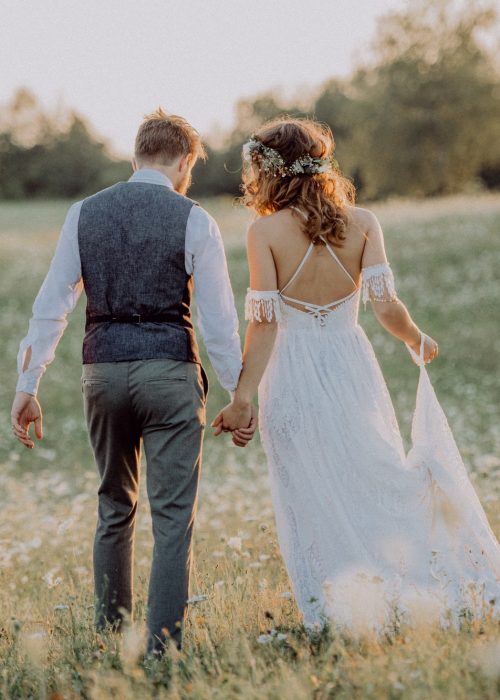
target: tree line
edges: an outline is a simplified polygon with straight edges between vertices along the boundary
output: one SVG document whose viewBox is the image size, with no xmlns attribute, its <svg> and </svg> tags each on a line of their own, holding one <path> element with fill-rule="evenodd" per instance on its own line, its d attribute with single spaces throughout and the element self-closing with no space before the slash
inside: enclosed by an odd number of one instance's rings
<svg viewBox="0 0 500 700">
<path fill-rule="evenodd" d="M 342 170 L 354 180 L 361 198 L 370 200 L 392 196 L 433 196 L 462 191 L 467 187 L 500 188 L 500 70 L 497 58 L 499 21 L 495 8 L 470 3 L 458 9 L 454 0 L 421 0 L 409 3 L 404 10 L 381 16 L 369 57 L 346 79 L 333 78 L 319 87 L 309 106 L 287 103 L 271 93 L 238 101 L 234 126 L 217 149 L 208 145 L 208 161 L 196 165 L 191 193 L 194 197 L 239 193 L 241 145 L 259 124 L 279 114 L 313 117 L 331 126 L 337 145 L 336 155 Z M 0 113 L 0 198 L 49 197 L 72 197 L 88 194 L 130 175 L 130 162 L 114 158 L 106 145 L 93 132 L 85 120 L 75 113 L 68 114 L 64 126 L 46 115 L 30 92 L 21 89 Z"/>
</svg>

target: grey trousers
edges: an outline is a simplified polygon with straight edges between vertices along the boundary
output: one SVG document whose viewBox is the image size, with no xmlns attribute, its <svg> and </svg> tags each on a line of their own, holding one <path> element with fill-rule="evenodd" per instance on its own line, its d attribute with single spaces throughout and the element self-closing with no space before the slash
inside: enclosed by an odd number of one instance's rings
<svg viewBox="0 0 500 700">
<path fill-rule="evenodd" d="M 83 364 L 82 383 L 85 416 L 91 444 L 101 479 L 98 491 L 98 513 L 93 552 L 95 595 L 95 626 L 99 631 L 110 625 L 120 631 L 123 615 L 119 608 L 124 608 L 132 618 L 134 537 L 139 483 L 141 442 L 144 446 L 147 469 L 147 491 L 151 512 L 154 545 L 147 603 L 147 654 L 162 654 L 169 636 L 180 649 L 187 606 L 192 555 L 192 532 L 196 510 L 206 412 L 207 380 L 203 368 L 199 364 L 169 359 L 157 359 Z"/>
</svg>

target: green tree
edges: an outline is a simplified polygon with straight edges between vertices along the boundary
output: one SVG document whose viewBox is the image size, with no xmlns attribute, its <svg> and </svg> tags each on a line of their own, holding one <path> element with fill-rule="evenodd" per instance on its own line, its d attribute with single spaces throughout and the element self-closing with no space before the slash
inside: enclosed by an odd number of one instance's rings
<svg viewBox="0 0 500 700">
<path fill-rule="evenodd" d="M 496 27 L 496 13 L 491 9 L 482 9 L 472 5 L 457 13 L 451 0 L 424 0 L 402 13 L 394 13 L 380 19 L 372 66 L 358 70 L 352 81 L 359 107 L 356 134 L 353 142 L 361 170 L 367 197 L 382 197 L 391 194 L 418 195 L 434 195 L 457 191 L 476 177 L 487 160 L 491 158 L 492 146 L 498 143 L 500 104 L 499 77 L 493 58 L 481 42 L 480 32 Z"/>
<path fill-rule="evenodd" d="M 74 112 L 60 114 L 56 117 L 49 115 L 42 109 L 35 96 L 22 87 L 16 93 L 11 101 L 0 113 L 0 197 L 7 199 L 30 197 L 74 197 L 87 195 L 130 175 L 131 168 L 129 163 L 113 157 L 107 145 L 92 132 L 86 121 Z"/>
</svg>

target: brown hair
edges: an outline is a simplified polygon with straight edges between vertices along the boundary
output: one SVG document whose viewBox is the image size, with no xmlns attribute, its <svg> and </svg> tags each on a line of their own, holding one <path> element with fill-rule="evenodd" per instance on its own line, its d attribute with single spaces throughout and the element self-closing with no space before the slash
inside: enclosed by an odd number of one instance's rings
<svg viewBox="0 0 500 700">
<path fill-rule="evenodd" d="M 169 165 L 179 156 L 191 154 L 195 160 L 199 157 L 206 160 L 206 152 L 199 134 L 184 118 L 177 115 L 167 114 L 160 106 L 155 112 L 146 115 L 138 130 L 135 142 L 135 158 L 140 161 L 158 161 L 165 165 Z"/>
<path fill-rule="evenodd" d="M 268 215 L 292 205 L 302 210 L 309 217 L 302 224 L 303 231 L 315 243 L 321 243 L 320 236 L 325 236 L 333 245 L 342 246 L 347 222 L 346 204 L 355 202 L 355 186 L 336 166 L 326 172 L 311 174 L 289 174 L 284 177 L 267 172 L 259 166 L 260 154 L 256 155 L 251 163 L 244 161 L 242 183 L 243 196 L 239 199 L 244 205 L 254 208 L 259 215 Z M 309 155 L 314 158 L 332 158 L 335 146 L 333 135 L 330 127 L 309 119 L 303 119 L 281 116 L 266 123 L 253 133 L 253 137 L 268 147 L 277 150 L 288 167 L 300 156 Z"/>
</svg>

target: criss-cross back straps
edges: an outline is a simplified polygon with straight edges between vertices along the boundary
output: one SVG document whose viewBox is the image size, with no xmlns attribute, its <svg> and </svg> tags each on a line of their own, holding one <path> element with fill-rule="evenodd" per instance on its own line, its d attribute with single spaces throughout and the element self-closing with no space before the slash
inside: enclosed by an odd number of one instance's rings
<svg viewBox="0 0 500 700">
<path fill-rule="evenodd" d="M 288 288 L 290 285 L 296 278 L 302 269 L 305 263 L 309 257 L 315 244 L 311 242 L 305 254 L 302 259 L 297 268 L 290 279 L 280 291 L 280 295 L 286 288 Z"/>
<path fill-rule="evenodd" d="M 357 285 L 355 281 L 349 272 L 339 258 L 323 236 L 319 236 L 323 240 L 325 244 L 327 249 L 331 255 L 337 262 L 342 269 L 351 280 L 356 287 L 357 287 Z"/>
<path fill-rule="evenodd" d="M 282 289 L 280 291 L 281 295 L 297 277 L 310 255 L 314 246 L 312 240 L 305 254 L 292 276 Z M 355 281 L 351 275 L 323 236 L 320 236 L 330 254 L 336 261 L 341 268 L 350 279 L 356 287 L 356 292 L 358 287 Z M 288 208 L 290 208 L 296 211 L 300 214 L 307 220 L 307 215 L 298 208 L 292 205 Z M 337 302 L 333 302 L 330 306 Z M 347 296 L 343 299 L 349 298 Z M 288 299 L 292 300 L 289 296 Z M 312 306 L 318 306 L 317 304 Z"/>
</svg>

